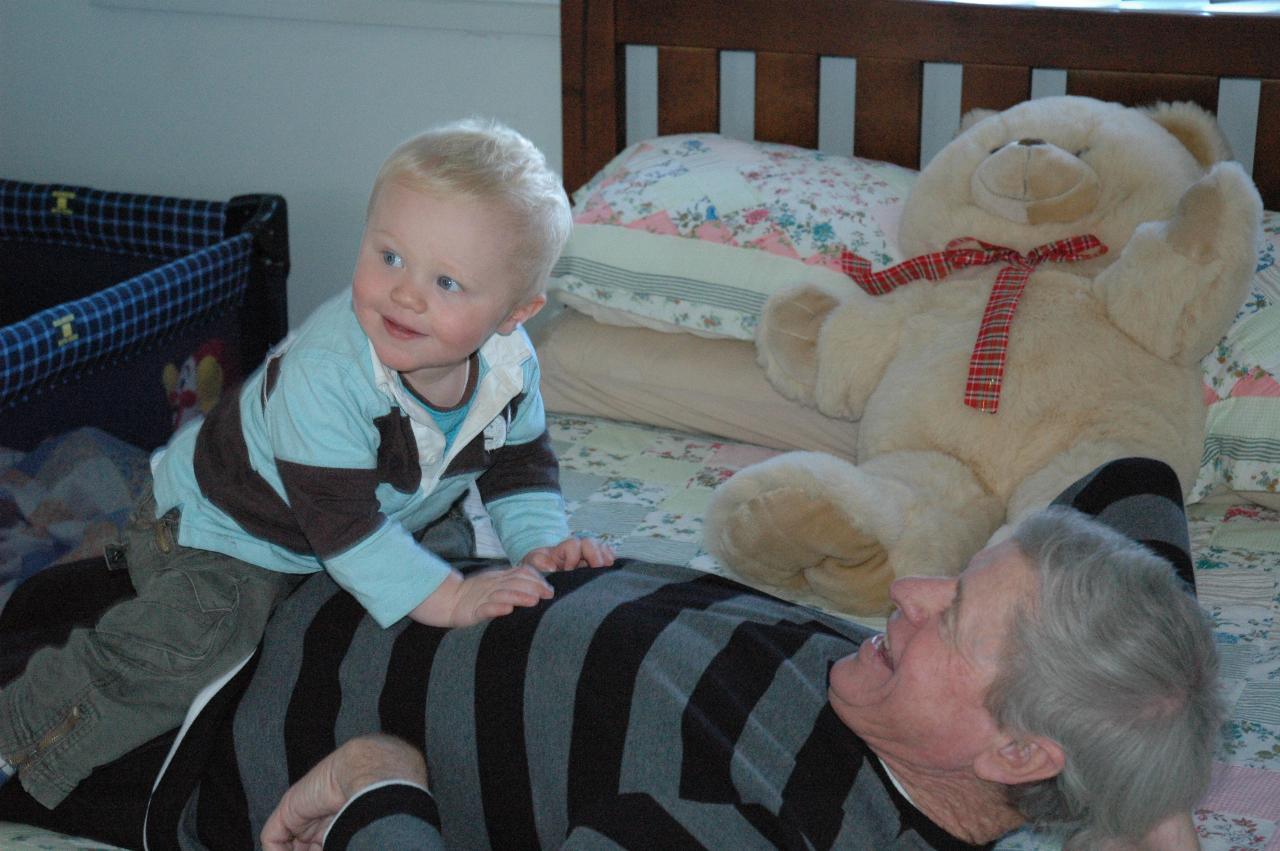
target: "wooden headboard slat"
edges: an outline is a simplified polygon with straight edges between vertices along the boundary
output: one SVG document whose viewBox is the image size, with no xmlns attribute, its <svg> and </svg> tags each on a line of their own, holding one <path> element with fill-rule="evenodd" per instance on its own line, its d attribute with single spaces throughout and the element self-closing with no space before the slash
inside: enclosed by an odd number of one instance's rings
<svg viewBox="0 0 1280 851">
<path fill-rule="evenodd" d="M 854 153 L 862 157 L 889 161 L 910 168 L 919 168 L 920 150 L 921 105 L 923 89 L 923 64 L 908 60 L 864 58 L 857 61 L 854 130 Z"/>
<path fill-rule="evenodd" d="M 715 132 L 719 130 L 720 94 L 719 51 L 703 48 L 674 48 L 664 47 L 658 49 L 658 131 L 660 135 L 696 132 Z"/>
<path fill-rule="evenodd" d="M 1003 110 L 1029 98 L 1031 90 L 1031 68 L 1023 66 L 1006 66 L 983 64 L 968 64 L 963 67 L 961 86 L 961 115 L 975 108 Z"/>
<path fill-rule="evenodd" d="M 561 56 L 561 92 L 563 163 L 562 170 L 567 190 L 573 191 L 584 181 L 578 178 L 587 162 L 599 155 L 587 149 L 584 122 L 588 113 L 585 101 L 586 81 L 589 69 L 584 54 L 585 28 L 584 24 L 585 8 L 582 0 L 562 0 L 560 8 Z"/>
<path fill-rule="evenodd" d="M 1068 72 L 1066 90 L 1068 94 L 1085 96 L 1137 106 L 1150 104 L 1160 101 L 1192 101 L 1212 112 L 1217 112 L 1219 85 L 1217 77 L 1202 75 L 1151 74 L 1073 70 Z"/>
<path fill-rule="evenodd" d="M 625 145 L 625 99 L 622 95 L 625 85 L 625 66 L 622 60 L 623 47 L 614 40 L 614 4 L 581 0 L 561 0 L 561 11 L 563 114 L 564 174 L 566 185 L 571 191 L 580 186 Z"/>
<path fill-rule="evenodd" d="M 776 142 L 816 149 L 818 142 L 818 96 L 819 62 L 817 55 L 766 52 L 756 54 L 755 109 L 755 137 L 761 141 Z"/>
<path fill-rule="evenodd" d="M 735 0 L 729 14 L 722 0 L 561 0 L 564 103 L 564 169 L 567 186 L 576 189 L 625 145 L 625 71 L 621 58 L 625 45 L 652 45 L 660 49 L 661 129 L 712 128 L 705 116 L 719 108 L 718 69 L 708 71 L 708 55 L 725 49 L 756 53 L 756 137 L 816 145 L 817 67 L 822 57 L 853 57 L 857 62 L 853 152 L 911 167 L 919 166 L 923 61 L 964 65 L 960 107 L 1002 108 L 1030 94 L 1030 69 L 1066 70 L 1070 91 L 1131 103 L 1187 98 L 1216 108 L 1219 81 L 1228 77 L 1260 80 L 1261 90 L 1252 173 L 1270 209 L 1280 206 L 1280 15 L 1030 7 L 916 0 Z M 699 82 L 678 82 L 672 76 L 697 65 Z M 700 48 L 703 54 L 666 54 L 671 48 Z"/>
<path fill-rule="evenodd" d="M 1217 76 L 1276 77 L 1276 46 L 1280 41 L 1280 16 L 1203 15 L 1197 12 L 1118 11 L 1114 9 L 1040 8 L 910 0 L 808 0 L 802 5 L 766 0 L 735 0 L 730 23 L 722 0 L 628 0 L 618 5 L 617 40 L 627 43 L 672 45 L 780 52 L 812 52 L 818 55 L 911 59 L 934 61 L 1020 65 L 1031 67 L 1195 73 Z"/>
</svg>

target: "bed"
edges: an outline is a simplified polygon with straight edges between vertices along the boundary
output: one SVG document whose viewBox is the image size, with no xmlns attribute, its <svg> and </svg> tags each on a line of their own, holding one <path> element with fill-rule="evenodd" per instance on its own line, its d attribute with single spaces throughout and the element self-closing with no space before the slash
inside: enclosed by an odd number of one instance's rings
<svg viewBox="0 0 1280 851">
<path fill-rule="evenodd" d="M 555 270 L 556 316 L 536 329 L 551 434 L 559 456 L 571 527 L 609 539 L 621 555 L 727 573 L 701 546 L 701 517 L 714 488 L 738 470 L 792 448 L 850 453 L 856 424 L 826 418 L 775 393 L 756 367 L 751 336 L 766 293 L 792 277 L 830 274 L 815 255 L 834 239 L 886 265 L 894 259 L 894 218 L 937 124 L 954 129 L 959 112 L 978 106 L 999 108 L 1054 89 L 1132 103 L 1190 98 L 1213 110 L 1243 87 L 1248 115 L 1233 144 L 1248 157 L 1268 210 L 1280 209 L 1280 98 L 1280 17 L 977 5 L 913 0 L 742 0 L 731 15 L 711 0 L 561 0 L 564 170 L 579 227 Z M 1269 211 L 1252 292 L 1227 336 L 1202 364 L 1209 426 L 1201 468 L 1189 499 L 1199 596 L 1215 624 L 1230 712 L 1210 791 L 1194 815 L 1205 849 L 1280 849 L 1280 348 L 1280 215 Z M 65 470 L 96 464 L 125 501 L 142 457 L 133 445 L 79 430 L 31 452 L 10 452 L 3 487 L 28 486 L 44 495 L 69 482 Z M 12 824 L 0 829 L 0 848 L 102 847 Z M 669 163 L 697 155 L 709 163 L 696 189 L 680 186 Z M 1002 850 L 1055 848 L 1045 839 L 1020 831 L 999 842 Z M 494 541 L 475 502 L 470 506 L 482 553 L 493 553 Z M 799 209 L 832 209 L 834 193 L 850 214 L 825 220 L 797 216 Z M 947 116 L 936 119 L 939 85 L 952 94 Z M 745 62 L 754 81 L 743 94 L 738 78 Z M 781 199 L 779 208 L 758 203 L 762 192 Z"/>
<path fill-rule="evenodd" d="M 1280 85 L 1280 8 L 1255 18 L 1191 7 L 1184 13 L 889 0 L 734 3 L 732 16 L 709 0 L 562 0 L 564 167 L 579 226 L 558 267 L 557 296 L 568 307 L 539 340 L 548 408 L 581 417 L 588 433 L 624 429 L 640 438 L 640 451 L 705 461 L 682 482 L 665 486 L 667 496 L 613 495 L 653 507 L 639 524 L 623 533 L 624 549 L 641 550 L 635 532 L 650 529 L 671 558 L 698 524 L 699 484 L 729 475 L 752 452 L 813 448 L 847 456 L 855 424 L 832 421 L 775 394 L 755 365 L 752 337 L 760 305 L 788 277 L 825 275 L 833 242 L 870 258 L 877 268 L 897 261 L 893 226 L 914 170 L 956 128 L 960 114 L 977 107 L 1000 109 L 1039 94 L 1080 94 L 1132 104 L 1190 99 L 1216 112 L 1265 199 L 1264 237 L 1250 295 L 1227 336 L 1202 363 L 1209 426 L 1199 476 L 1189 497 L 1200 598 L 1215 623 L 1230 711 L 1211 789 L 1194 816 L 1205 849 L 1280 849 L 1280 388 L 1280 270 L 1275 266 L 1280 237 Z M 1025 831 L 1003 839 L 1001 849 L 1053 848 L 1052 843 Z M 597 521 L 603 491 L 577 503 L 583 525 Z M 571 439 L 563 452 L 571 471 L 584 457 Z M 687 551 L 696 566 L 720 569 L 700 548 Z M 618 457 L 585 435 L 592 456 Z M 661 478 L 618 473 L 616 481 L 653 482 Z M 1245 101 L 1242 129 L 1231 129 L 1240 99 Z M 715 435 L 674 440 L 672 429 Z"/>
</svg>

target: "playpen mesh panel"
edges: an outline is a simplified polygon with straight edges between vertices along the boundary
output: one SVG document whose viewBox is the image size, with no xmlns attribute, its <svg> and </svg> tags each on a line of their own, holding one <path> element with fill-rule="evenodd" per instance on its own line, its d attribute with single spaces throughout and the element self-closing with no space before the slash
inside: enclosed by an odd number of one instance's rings
<svg viewBox="0 0 1280 851">
<path fill-rule="evenodd" d="M 87 248 L 169 259 L 160 266 L 78 299 L 63 302 L 0 328 L 0 407 L 10 407 L 31 393 L 66 380 L 106 360 L 117 359 L 173 333 L 198 318 L 242 302 L 249 281 L 253 236 L 245 233 L 223 240 L 226 203 L 105 192 L 85 188 L 0 181 L 0 239 Z"/>
<path fill-rule="evenodd" d="M 57 184 L 32 184 L 0 179 L 0 238 L 23 241 L 76 246 L 152 257 L 175 258 L 206 247 L 223 239 L 226 203 L 112 192 Z"/>
<path fill-rule="evenodd" d="M 31 391 L 103 359 L 123 357 L 134 350 L 178 330 L 196 318 L 227 304 L 240 304 L 249 279 L 249 261 L 253 237 L 246 232 L 85 297 L 41 311 L 21 321 L 0 328 L 0 406 L 10 406 Z"/>
</svg>

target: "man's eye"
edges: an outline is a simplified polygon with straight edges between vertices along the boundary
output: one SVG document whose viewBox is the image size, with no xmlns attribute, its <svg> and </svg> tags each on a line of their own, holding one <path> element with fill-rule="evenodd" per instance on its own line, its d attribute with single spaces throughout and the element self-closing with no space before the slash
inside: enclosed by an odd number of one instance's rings
<svg viewBox="0 0 1280 851">
<path fill-rule="evenodd" d="M 452 292 L 460 289 L 459 285 L 453 278 L 446 276 L 439 276 L 436 281 L 438 287 L 444 290 Z"/>
<path fill-rule="evenodd" d="M 388 250 L 384 250 L 381 254 L 384 264 L 389 267 L 394 268 L 403 268 L 404 264 L 403 259 L 395 252 Z"/>
</svg>

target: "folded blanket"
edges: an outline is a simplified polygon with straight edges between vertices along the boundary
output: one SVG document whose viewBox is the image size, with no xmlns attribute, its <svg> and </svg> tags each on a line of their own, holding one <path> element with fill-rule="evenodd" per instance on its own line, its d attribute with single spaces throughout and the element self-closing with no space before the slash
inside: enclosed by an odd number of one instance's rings
<svg viewBox="0 0 1280 851">
<path fill-rule="evenodd" d="M 99 555 L 103 545 L 115 539 L 148 475 L 148 452 L 97 429 L 84 427 L 47 440 L 27 454 L 0 447 L 0 610 L 20 581 L 51 565 Z"/>
</svg>

